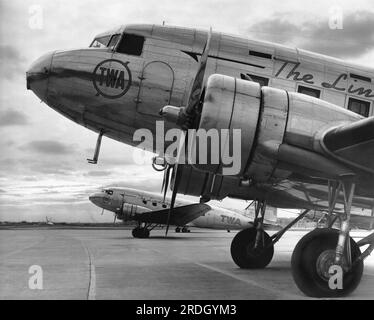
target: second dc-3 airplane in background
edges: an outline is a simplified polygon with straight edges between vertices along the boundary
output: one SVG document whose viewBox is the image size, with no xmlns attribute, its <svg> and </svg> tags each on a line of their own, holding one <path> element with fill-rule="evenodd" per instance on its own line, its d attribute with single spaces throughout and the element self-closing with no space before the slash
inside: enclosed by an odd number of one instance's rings
<svg viewBox="0 0 374 320">
<path fill-rule="evenodd" d="M 218 163 L 204 164 L 168 164 L 164 166 L 167 182 L 171 171 L 172 194 L 166 229 L 172 220 L 176 194 L 181 193 L 200 197 L 201 202 L 228 197 L 255 201 L 256 214 L 253 226 L 237 233 L 231 244 L 231 254 L 234 261 L 240 268 L 264 268 L 271 262 L 275 242 L 291 227 L 292 223 L 271 237 L 262 229 L 266 204 L 280 208 L 294 208 L 306 210 L 292 222 L 295 223 L 311 210 L 327 210 L 328 222 L 326 227 L 313 230 L 302 238 L 296 246 L 291 259 L 292 273 L 297 286 L 307 295 L 318 297 L 344 296 L 353 291 L 360 283 L 363 271 L 363 260 L 374 250 L 374 234 L 370 235 L 356 243 L 350 236 L 350 215 L 352 206 L 373 210 L 374 204 L 374 70 L 329 57 L 283 46 L 215 32 L 167 26 L 147 25 L 128 25 L 96 36 L 88 48 L 51 52 L 38 59 L 27 72 L 27 87 L 49 106 L 73 121 L 99 133 L 93 164 L 97 161 L 101 139 L 103 135 L 134 146 L 139 144 L 132 138 L 136 129 L 147 129 L 158 139 L 164 139 L 163 135 L 157 134 L 157 121 L 163 121 L 165 130 L 178 127 L 184 133 L 192 129 L 229 131 L 228 141 L 232 141 L 234 130 L 241 130 L 239 171 L 229 175 L 224 174 L 225 164 L 222 154 L 230 154 L 230 143 L 221 143 L 222 151 Z M 163 156 L 167 144 L 157 140 L 141 147 Z M 330 279 L 339 273 L 343 285 L 331 286 Z M 180 151 L 190 142 L 183 139 L 186 134 L 182 134 Z M 338 229 L 331 228 L 338 218 L 341 222 Z M 369 245 L 362 253 L 359 248 Z"/>
<path fill-rule="evenodd" d="M 138 222 L 138 226 L 132 230 L 132 235 L 136 238 L 148 238 L 151 230 L 158 226 L 168 224 L 167 220 L 170 203 L 169 199 L 165 199 L 160 195 L 130 188 L 108 187 L 89 196 L 89 200 L 100 208 L 113 212 L 116 218 L 125 221 L 134 221 Z M 169 224 L 177 227 L 175 232 L 188 232 L 190 227 L 232 230 L 238 230 L 253 227 L 253 222 L 250 218 L 236 212 L 202 203 L 193 203 L 183 200 L 178 200 L 175 205 Z M 269 215 L 267 220 L 264 221 L 265 226 L 276 226 L 276 215 Z"/>
</svg>

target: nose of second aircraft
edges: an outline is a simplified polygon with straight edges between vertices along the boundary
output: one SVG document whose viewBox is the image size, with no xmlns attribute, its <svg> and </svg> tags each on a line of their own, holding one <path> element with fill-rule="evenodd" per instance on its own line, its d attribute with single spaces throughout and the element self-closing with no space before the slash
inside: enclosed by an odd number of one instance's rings
<svg viewBox="0 0 374 320">
<path fill-rule="evenodd" d="M 51 52 L 44 55 L 39 58 L 34 62 L 32 64 L 26 73 L 27 89 L 32 90 L 39 98 L 43 100 L 47 94 L 48 86 L 48 79 L 50 75 L 52 63 L 54 52 Z"/>
<path fill-rule="evenodd" d="M 103 199 L 103 195 L 100 193 L 94 193 L 89 196 L 89 200 L 94 204 L 97 205 L 101 204 Z"/>
</svg>

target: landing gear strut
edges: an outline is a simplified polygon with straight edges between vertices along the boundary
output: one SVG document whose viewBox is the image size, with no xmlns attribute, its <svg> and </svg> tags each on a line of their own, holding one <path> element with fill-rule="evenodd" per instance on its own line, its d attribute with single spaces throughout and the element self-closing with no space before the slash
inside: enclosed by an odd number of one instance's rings
<svg viewBox="0 0 374 320">
<path fill-rule="evenodd" d="M 274 253 L 274 249 L 272 241 L 269 235 L 263 230 L 263 223 L 266 207 L 266 203 L 263 201 L 255 201 L 255 215 L 254 226 L 239 232 L 234 238 L 231 244 L 231 254 L 234 261 L 240 268 L 252 269 L 261 268 L 265 268 L 271 261 Z"/>
</svg>

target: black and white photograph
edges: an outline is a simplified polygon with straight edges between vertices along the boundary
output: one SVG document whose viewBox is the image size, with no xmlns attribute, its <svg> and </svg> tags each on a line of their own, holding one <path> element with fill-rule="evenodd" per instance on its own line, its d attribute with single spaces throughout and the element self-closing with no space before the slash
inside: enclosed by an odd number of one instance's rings
<svg viewBox="0 0 374 320">
<path fill-rule="evenodd" d="M 242 304 L 249 300 L 374 300 L 374 148 L 374 3 L 370 0 L 259 1 L 249 0 L 109 0 L 0 0 L 0 151 L 0 300 L 116 300 L 133 301 L 127 313 L 137 318 L 215 316 L 238 317 L 248 311 Z"/>
</svg>

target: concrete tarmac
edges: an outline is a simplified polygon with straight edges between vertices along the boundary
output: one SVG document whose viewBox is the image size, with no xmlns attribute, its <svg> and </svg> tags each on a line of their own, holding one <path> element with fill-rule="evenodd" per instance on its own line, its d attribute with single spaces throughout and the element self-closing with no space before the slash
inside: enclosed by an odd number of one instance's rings
<svg viewBox="0 0 374 320">
<path fill-rule="evenodd" d="M 270 265 L 264 270 L 240 270 L 233 262 L 230 255 L 230 243 L 236 232 L 196 229 L 186 234 L 170 232 L 169 237 L 164 239 L 164 230 L 153 230 L 149 239 L 136 239 L 132 237 L 130 229 L 58 228 L 52 226 L 41 228 L 0 228 L 0 299 L 167 299 L 307 299 L 296 287 L 291 275 L 290 260 L 295 244 L 307 232 L 299 231 L 290 231 L 276 244 L 274 258 Z M 356 299 L 374 299 L 374 254 L 366 260 L 364 273 L 360 286 L 349 298 Z M 29 268 L 34 265 L 40 266 L 42 270 L 43 289 L 29 289 L 29 279 L 34 275 L 29 273 Z M 366 232 L 352 232 L 353 237 L 357 240 L 366 235 Z"/>
</svg>

